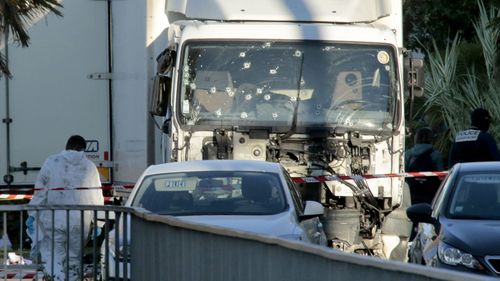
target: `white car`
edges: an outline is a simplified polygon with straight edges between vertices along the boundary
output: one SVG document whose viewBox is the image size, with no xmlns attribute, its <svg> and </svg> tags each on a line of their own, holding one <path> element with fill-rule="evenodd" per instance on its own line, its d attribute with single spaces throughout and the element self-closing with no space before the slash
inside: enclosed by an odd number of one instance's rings
<svg viewBox="0 0 500 281">
<path fill-rule="evenodd" d="M 290 176 L 280 164 L 262 161 L 242 160 L 201 160 L 197 161 L 176 162 L 150 166 L 143 173 L 130 195 L 125 205 L 131 207 L 140 207 L 161 215 L 170 215 L 183 220 L 199 223 L 269 235 L 326 246 L 327 242 L 319 217 L 324 214 L 324 208 L 319 202 L 302 200 Z M 110 250 L 110 261 L 109 266 L 110 276 L 114 276 L 115 260 L 114 246 Z M 110 233 L 110 244 L 114 245 L 114 234 Z"/>
</svg>

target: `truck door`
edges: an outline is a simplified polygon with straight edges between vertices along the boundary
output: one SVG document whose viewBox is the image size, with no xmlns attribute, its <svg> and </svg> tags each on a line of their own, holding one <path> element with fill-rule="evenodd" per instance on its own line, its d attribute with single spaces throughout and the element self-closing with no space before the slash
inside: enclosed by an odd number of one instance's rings
<svg viewBox="0 0 500 281">
<path fill-rule="evenodd" d="M 44 160 L 50 155 L 64 150 L 67 139 L 74 134 L 82 135 L 87 141 L 86 155 L 100 167 L 103 182 L 110 181 L 110 173 L 107 167 L 111 156 L 109 75 L 108 42 L 108 6 L 107 1 L 80 0 L 82 1 L 62 1 L 62 18 L 52 14 L 41 16 L 33 21 L 28 30 L 31 39 L 29 48 L 22 48 L 15 42 L 10 41 L 8 45 L 2 44 L 0 51 L 4 54 L 8 54 L 9 67 L 14 77 L 8 82 L 4 77 L 0 78 L 0 120 L 3 120 L 0 127 L 0 185 L 32 185 Z"/>
</svg>

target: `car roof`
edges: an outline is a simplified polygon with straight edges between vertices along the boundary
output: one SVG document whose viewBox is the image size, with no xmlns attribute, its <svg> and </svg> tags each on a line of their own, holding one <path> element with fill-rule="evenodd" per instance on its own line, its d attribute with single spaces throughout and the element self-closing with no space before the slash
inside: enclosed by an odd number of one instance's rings
<svg viewBox="0 0 500 281">
<path fill-rule="evenodd" d="M 277 163 L 254 160 L 192 160 L 190 161 L 172 162 L 150 166 L 145 170 L 144 175 L 167 173 L 197 171 L 232 171 L 236 170 L 241 171 L 255 171 L 277 173 L 281 173 L 281 165 Z"/>
<path fill-rule="evenodd" d="M 460 173 L 466 173 L 483 172 L 496 171 L 500 172 L 500 161 L 489 161 L 487 162 L 474 162 L 460 163 L 456 164 L 457 168 Z"/>
</svg>

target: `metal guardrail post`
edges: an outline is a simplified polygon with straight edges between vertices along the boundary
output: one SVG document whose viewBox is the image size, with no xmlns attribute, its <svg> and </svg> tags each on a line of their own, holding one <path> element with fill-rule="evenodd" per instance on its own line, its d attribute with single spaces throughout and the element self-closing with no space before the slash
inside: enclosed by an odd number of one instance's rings
<svg viewBox="0 0 500 281">
<path fill-rule="evenodd" d="M 69 280 L 69 275 L 70 261 L 69 254 L 70 248 L 69 250 L 70 244 L 70 226 L 69 215 L 70 211 L 68 210 L 67 209 L 65 213 L 66 215 L 66 257 L 65 264 L 66 262 L 65 275 L 65 279 L 68 280 Z M 54 225 L 53 228 L 55 228 Z"/>
<path fill-rule="evenodd" d="M 129 214 L 127 213 L 122 213 L 123 219 L 123 250 L 124 262 L 122 263 L 123 267 L 123 274 L 124 280 L 129 280 L 128 271 L 129 257 L 131 258 L 129 254 L 129 247 L 128 243 L 129 239 L 128 235 L 129 231 L 128 230 L 128 226 Z"/>
<path fill-rule="evenodd" d="M 4 254 L 4 273 L 6 272 L 6 265 L 5 261 L 7 260 L 7 245 L 6 240 L 8 236 L 7 235 L 7 213 L 5 212 L 3 212 L 3 227 L 2 238 Z M 6 274 L 4 274 L 4 279 L 5 281 L 6 279 Z"/>
<path fill-rule="evenodd" d="M 105 212 L 105 239 L 104 241 L 105 245 L 104 249 L 105 253 L 104 256 L 104 260 L 103 262 L 107 265 L 107 264 L 109 260 L 109 230 L 110 232 L 109 225 L 109 212 Z M 101 275 L 104 274 L 104 280 L 108 280 L 109 278 L 109 267 L 110 266 L 105 266 L 105 271 L 103 274 L 101 271 Z"/>
<path fill-rule="evenodd" d="M 84 261 L 84 246 L 85 246 L 84 242 L 85 238 L 84 233 L 84 224 L 85 226 L 84 217 L 84 211 L 82 210 L 80 210 L 80 227 L 82 230 L 80 234 L 80 246 L 82 250 L 80 254 L 80 265 L 79 263 L 80 268 L 79 270 L 80 280 L 84 280 L 84 269 L 83 265 Z"/>
<path fill-rule="evenodd" d="M 52 218 L 51 223 L 52 221 L 51 238 L 51 260 L 51 264 L 50 275 L 53 280 L 54 278 L 54 264 L 55 256 L 54 252 L 55 242 L 55 231 L 54 227 L 55 221 L 55 210 L 52 209 L 51 212 L 51 216 Z"/>
</svg>

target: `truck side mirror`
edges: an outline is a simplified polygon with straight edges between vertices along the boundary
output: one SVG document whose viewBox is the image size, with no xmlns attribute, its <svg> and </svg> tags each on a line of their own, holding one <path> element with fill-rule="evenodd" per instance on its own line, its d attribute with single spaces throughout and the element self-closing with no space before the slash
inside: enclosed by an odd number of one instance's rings
<svg viewBox="0 0 500 281">
<path fill-rule="evenodd" d="M 169 104 L 169 94 L 171 82 L 171 77 L 163 77 L 159 75 L 155 75 L 153 83 L 153 89 L 151 98 L 150 111 L 151 115 L 161 116 L 165 116 L 167 112 L 167 108 Z"/>
<path fill-rule="evenodd" d="M 423 57 L 414 57 L 411 53 L 410 56 L 405 59 L 405 73 L 406 85 L 407 85 L 410 97 L 422 97 L 424 93 L 424 61 Z"/>
<path fill-rule="evenodd" d="M 165 116 L 167 113 L 167 109 L 169 105 L 170 94 L 172 77 L 172 70 L 174 66 L 175 62 L 175 51 L 169 49 L 165 49 L 157 58 L 157 73 L 155 77 L 154 77 L 152 93 L 151 97 L 150 112 L 152 115 L 161 116 Z"/>
<path fill-rule="evenodd" d="M 164 122 L 161 128 L 161 131 L 166 134 L 170 134 L 171 118 L 171 112 L 170 107 L 167 106 L 165 112 L 166 112 L 165 115 Z"/>
<path fill-rule="evenodd" d="M 404 63 L 404 74 L 405 82 L 409 95 L 409 118 L 413 118 L 413 107 L 414 97 L 422 97 L 424 94 L 424 87 L 425 83 L 424 78 L 424 62 L 423 55 L 410 51 L 405 58 Z"/>
</svg>

